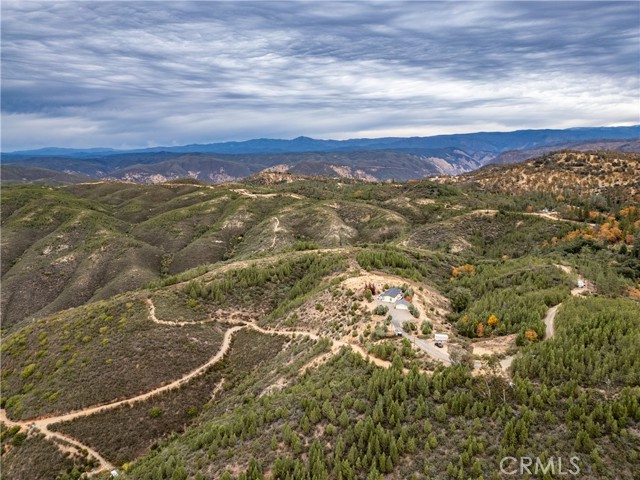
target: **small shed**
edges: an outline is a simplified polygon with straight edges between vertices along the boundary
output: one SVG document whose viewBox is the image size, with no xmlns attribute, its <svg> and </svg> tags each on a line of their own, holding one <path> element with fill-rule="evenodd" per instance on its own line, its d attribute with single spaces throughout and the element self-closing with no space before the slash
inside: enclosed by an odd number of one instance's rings
<svg viewBox="0 0 640 480">
<path fill-rule="evenodd" d="M 448 334 L 435 333 L 434 338 L 435 341 L 438 342 L 443 342 L 448 340 L 449 338 Z"/>
<path fill-rule="evenodd" d="M 406 300 L 402 299 L 400 299 L 395 303 L 395 307 L 396 309 L 405 310 L 409 310 L 409 306 L 412 304 Z"/>
<path fill-rule="evenodd" d="M 380 301 L 387 303 L 395 303 L 403 297 L 403 293 L 401 289 L 397 288 L 390 288 L 380 294 Z"/>
</svg>

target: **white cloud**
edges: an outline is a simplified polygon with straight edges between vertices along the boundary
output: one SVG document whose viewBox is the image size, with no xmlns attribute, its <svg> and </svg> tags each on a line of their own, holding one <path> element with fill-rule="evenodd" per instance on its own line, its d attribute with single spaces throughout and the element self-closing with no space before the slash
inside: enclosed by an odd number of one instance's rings
<svg viewBox="0 0 640 480">
<path fill-rule="evenodd" d="M 64 3 L 4 2 L 2 23 L 2 149 L 7 150 L 48 146 L 135 146 L 305 135 L 327 138 L 421 135 L 526 128 L 553 128 L 638 123 L 640 41 L 637 22 L 640 6 L 634 2 L 572 4 L 508 2 L 482 3 L 293 3 L 68 2 Z"/>
</svg>

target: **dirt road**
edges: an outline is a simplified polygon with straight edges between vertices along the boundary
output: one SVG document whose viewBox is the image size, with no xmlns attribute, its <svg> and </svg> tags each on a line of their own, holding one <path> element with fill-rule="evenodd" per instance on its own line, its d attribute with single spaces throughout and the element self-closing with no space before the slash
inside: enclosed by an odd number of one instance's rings
<svg viewBox="0 0 640 480">
<path fill-rule="evenodd" d="M 276 243 L 277 239 L 277 232 L 281 231 L 280 226 L 280 222 L 278 218 L 279 217 L 274 217 L 275 221 L 274 224 L 273 233 L 273 237 L 271 247 L 272 249 L 275 248 Z"/>
<path fill-rule="evenodd" d="M 543 342 L 551 338 L 555 335 L 555 319 L 559 309 L 562 305 L 562 302 L 548 309 L 543 319 L 545 326 L 545 336 Z M 593 287 L 593 285 L 581 276 L 578 276 L 578 280 L 584 282 L 585 287 L 577 287 L 571 290 L 571 296 L 579 296 L 590 291 Z M 502 368 L 504 372 L 508 372 L 515 355 L 507 357 L 500 362 Z M 566 273 L 570 274 L 572 272 L 572 268 L 564 265 L 555 265 Z"/>
<path fill-rule="evenodd" d="M 86 450 L 89 455 L 93 457 L 99 462 L 99 466 L 95 469 L 88 473 L 89 477 L 109 470 L 113 470 L 114 466 L 102 456 L 94 449 L 70 437 L 58 432 L 48 430 L 47 426 L 43 426 L 37 421 L 13 421 L 7 418 L 5 409 L 0 409 L 0 421 L 4 423 L 8 426 L 19 426 L 27 430 L 34 428 L 43 433 L 46 438 L 53 440 L 57 439 L 75 446 L 78 451 Z"/>
<path fill-rule="evenodd" d="M 70 443 L 80 450 L 85 449 L 100 462 L 100 468 L 91 472 L 92 475 L 114 467 L 94 449 L 70 437 L 48 429 L 50 425 L 69 421 L 119 407 L 123 405 L 129 405 L 143 401 L 155 395 L 178 388 L 193 378 L 203 373 L 210 367 L 222 359 L 229 349 L 231 344 L 231 339 L 234 333 L 247 327 L 243 326 L 234 326 L 225 332 L 222 344 L 217 353 L 204 364 L 189 372 L 179 379 L 165 385 L 158 387 L 140 395 L 126 399 L 86 408 L 61 415 L 17 422 L 9 420 L 4 409 L 0 409 L 0 420 L 10 425 L 18 425 L 39 430 L 48 438 L 57 438 Z M 155 318 L 156 323 L 162 323 Z"/>
</svg>

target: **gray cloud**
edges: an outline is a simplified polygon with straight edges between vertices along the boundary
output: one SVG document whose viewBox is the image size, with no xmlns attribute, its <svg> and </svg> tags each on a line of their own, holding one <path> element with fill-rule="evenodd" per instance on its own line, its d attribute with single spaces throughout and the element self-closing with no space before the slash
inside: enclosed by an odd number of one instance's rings
<svg viewBox="0 0 640 480">
<path fill-rule="evenodd" d="M 338 138 L 395 135 L 426 135 L 457 132 L 640 123 L 640 5 L 636 2 L 467 2 L 335 2 L 75 2 L 2 2 L 2 149 L 6 150 L 53 145 L 81 147 L 94 146 L 125 147 L 303 135 Z"/>
</svg>

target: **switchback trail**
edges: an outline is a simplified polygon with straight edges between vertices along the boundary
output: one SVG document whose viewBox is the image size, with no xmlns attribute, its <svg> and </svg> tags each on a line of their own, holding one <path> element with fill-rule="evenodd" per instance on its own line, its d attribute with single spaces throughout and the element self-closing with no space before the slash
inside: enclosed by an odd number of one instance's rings
<svg viewBox="0 0 640 480">
<path fill-rule="evenodd" d="M 0 409 L 0 420 L 10 426 L 18 425 L 22 427 L 39 429 L 47 438 L 57 439 L 70 444 L 80 450 L 84 450 L 99 462 L 99 466 L 88 474 L 93 475 L 115 467 L 97 451 L 71 437 L 49 429 L 50 426 L 57 423 L 66 422 L 116 408 L 123 405 L 129 405 L 146 400 L 158 394 L 178 388 L 195 377 L 201 374 L 224 357 L 230 348 L 233 335 L 240 330 L 247 328 L 266 334 L 272 334 L 292 337 L 305 336 L 317 341 L 322 338 L 318 334 L 308 331 L 300 330 L 266 329 L 251 322 L 244 322 L 234 325 L 225 332 L 221 346 L 217 353 L 205 363 L 185 374 L 180 378 L 142 394 L 129 398 L 89 407 L 61 415 L 21 421 L 13 421 L 8 418 L 4 409 Z M 331 353 L 335 354 L 342 347 L 350 348 L 367 360 L 380 367 L 387 368 L 391 367 L 391 363 L 369 355 L 361 346 L 338 340 L 330 339 L 332 343 Z M 147 301 L 149 319 L 155 323 L 163 325 L 179 326 L 215 322 L 216 320 L 210 319 L 194 322 L 161 320 L 157 318 L 152 300 L 148 297 Z M 562 303 L 549 308 L 545 314 L 544 321 L 546 328 L 544 341 L 553 337 L 555 333 L 554 322 L 558 311 Z M 507 372 L 515 356 L 510 356 L 500 362 L 502 369 Z M 574 288 L 570 293 L 575 296 L 581 295 L 588 287 Z M 405 374 L 409 371 L 404 369 Z"/>
<path fill-rule="evenodd" d="M 13 421 L 8 418 L 4 409 L 0 409 L 0 421 L 10 427 L 17 426 L 26 428 L 27 430 L 32 427 L 38 429 L 47 438 L 52 440 L 57 439 L 72 445 L 79 451 L 85 450 L 89 455 L 94 457 L 99 462 L 99 466 L 95 469 L 88 473 L 89 477 L 105 471 L 114 469 L 113 465 L 103 457 L 94 449 L 72 438 L 61 433 L 49 430 L 45 425 L 45 427 L 37 425 L 37 421 Z"/>
</svg>

